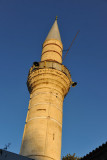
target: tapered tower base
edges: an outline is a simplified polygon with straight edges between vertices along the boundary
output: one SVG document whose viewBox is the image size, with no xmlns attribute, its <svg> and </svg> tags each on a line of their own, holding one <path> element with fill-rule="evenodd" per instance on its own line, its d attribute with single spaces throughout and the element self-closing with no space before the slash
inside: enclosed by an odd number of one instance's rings
<svg viewBox="0 0 107 160">
<path fill-rule="evenodd" d="M 27 157 L 36 159 L 41 160 L 46 160 L 51 159 L 60 160 L 61 150 L 61 145 L 62 127 L 62 123 L 63 101 L 65 95 L 66 95 L 70 87 L 71 82 L 69 71 L 62 65 L 57 64 L 59 63 L 53 62 L 40 62 L 39 66 L 35 68 L 31 67 L 30 73 L 28 77 L 28 86 L 30 93 L 30 100 L 29 104 L 27 117 L 24 132 L 20 154 L 22 154 Z M 53 66 L 53 69 L 48 67 Z M 64 74 L 64 70 L 66 71 Z"/>
</svg>

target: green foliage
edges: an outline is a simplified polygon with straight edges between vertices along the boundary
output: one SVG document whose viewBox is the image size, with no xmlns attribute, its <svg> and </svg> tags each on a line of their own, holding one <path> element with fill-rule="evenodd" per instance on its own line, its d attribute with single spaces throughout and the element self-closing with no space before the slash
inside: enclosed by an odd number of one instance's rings
<svg viewBox="0 0 107 160">
<path fill-rule="evenodd" d="M 73 155 L 69 154 L 67 154 L 67 155 L 62 157 L 62 160 L 80 160 L 80 158 L 75 156 L 77 154 L 74 153 Z"/>
</svg>

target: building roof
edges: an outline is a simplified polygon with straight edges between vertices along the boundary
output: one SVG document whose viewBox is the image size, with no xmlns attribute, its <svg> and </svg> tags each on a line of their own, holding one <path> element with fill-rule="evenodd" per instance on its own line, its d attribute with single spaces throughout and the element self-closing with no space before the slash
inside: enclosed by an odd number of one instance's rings
<svg viewBox="0 0 107 160">
<path fill-rule="evenodd" d="M 27 157 L 13 153 L 5 150 L 0 149 L 0 160 L 6 160 L 4 159 L 9 160 L 34 160 Z"/>
<path fill-rule="evenodd" d="M 57 22 L 57 18 L 56 18 L 54 23 L 50 31 L 49 31 L 48 35 L 45 40 L 53 39 L 57 39 L 57 40 L 61 41 L 60 33 L 59 30 Z"/>
<path fill-rule="evenodd" d="M 100 146 L 88 154 L 82 158 L 80 159 L 83 160 L 107 160 L 107 141 L 104 145 L 103 143 L 102 146 Z"/>
</svg>

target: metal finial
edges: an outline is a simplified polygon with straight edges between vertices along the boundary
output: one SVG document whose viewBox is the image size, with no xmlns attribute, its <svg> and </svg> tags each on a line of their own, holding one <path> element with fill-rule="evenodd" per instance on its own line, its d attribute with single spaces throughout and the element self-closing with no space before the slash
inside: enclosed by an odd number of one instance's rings
<svg viewBox="0 0 107 160">
<path fill-rule="evenodd" d="M 56 16 L 55 20 L 59 19 L 58 18 L 58 16 Z"/>
</svg>

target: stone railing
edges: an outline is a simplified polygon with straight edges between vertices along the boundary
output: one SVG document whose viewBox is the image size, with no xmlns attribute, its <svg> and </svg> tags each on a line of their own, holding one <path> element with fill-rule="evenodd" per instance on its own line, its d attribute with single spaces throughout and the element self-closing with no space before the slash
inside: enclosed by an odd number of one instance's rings
<svg viewBox="0 0 107 160">
<path fill-rule="evenodd" d="M 29 74 L 34 71 L 40 69 L 49 68 L 58 70 L 64 73 L 69 79 L 71 82 L 71 75 L 68 69 L 63 65 L 59 63 L 51 61 L 44 61 L 40 62 L 34 62 L 32 67 L 30 68 L 29 73 Z"/>
</svg>

